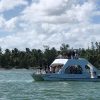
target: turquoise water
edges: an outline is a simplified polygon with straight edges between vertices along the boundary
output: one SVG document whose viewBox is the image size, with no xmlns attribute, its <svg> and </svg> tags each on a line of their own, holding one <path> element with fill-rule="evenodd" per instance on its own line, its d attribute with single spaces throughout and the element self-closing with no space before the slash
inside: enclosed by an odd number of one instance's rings
<svg viewBox="0 0 100 100">
<path fill-rule="evenodd" d="M 32 72 L 33 71 L 21 70 L 8 70 L 6 71 L 0 71 L 0 100 L 100 100 L 100 83 L 98 82 L 35 82 L 30 75 Z"/>
</svg>

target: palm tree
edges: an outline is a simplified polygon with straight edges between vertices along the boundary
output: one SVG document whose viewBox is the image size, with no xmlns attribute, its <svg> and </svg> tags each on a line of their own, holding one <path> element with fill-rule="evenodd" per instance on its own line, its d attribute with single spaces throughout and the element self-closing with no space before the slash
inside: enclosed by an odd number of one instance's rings
<svg viewBox="0 0 100 100">
<path fill-rule="evenodd" d="M 62 44 L 60 48 L 61 53 L 63 56 L 67 54 L 68 53 L 69 45 L 67 44 Z"/>
</svg>

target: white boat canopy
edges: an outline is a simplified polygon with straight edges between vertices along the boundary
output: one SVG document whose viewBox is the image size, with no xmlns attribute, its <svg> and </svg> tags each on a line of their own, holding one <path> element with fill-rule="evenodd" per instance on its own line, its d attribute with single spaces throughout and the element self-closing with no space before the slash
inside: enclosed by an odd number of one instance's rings
<svg viewBox="0 0 100 100">
<path fill-rule="evenodd" d="M 59 65 L 57 64 L 65 65 L 68 60 L 69 59 L 55 59 L 51 65 Z"/>
</svg>

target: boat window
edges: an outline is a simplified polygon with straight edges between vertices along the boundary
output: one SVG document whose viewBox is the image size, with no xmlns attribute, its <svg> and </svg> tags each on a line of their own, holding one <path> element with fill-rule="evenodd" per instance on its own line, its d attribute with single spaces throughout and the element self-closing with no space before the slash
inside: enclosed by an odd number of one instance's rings
<svg viewBox="0 0 100 100">
<path fill-rule="evenodd" d="M 68 74 L 82 74 L 82 67 L 79 65 L 75 65 L 73 66 L 69 66 L 65 69 L 65 73 Z"/>
<path fill-rule="evenodd" d="M 87 64 L 85 67 L 86 69 L 90 69 L 90 68 Z"/>
<path fill-rule="evenodd" d="M 90 67 L 87 65 L 85 65 L 85 68 L 87 72 L 90 72 Z"/>
</svg>

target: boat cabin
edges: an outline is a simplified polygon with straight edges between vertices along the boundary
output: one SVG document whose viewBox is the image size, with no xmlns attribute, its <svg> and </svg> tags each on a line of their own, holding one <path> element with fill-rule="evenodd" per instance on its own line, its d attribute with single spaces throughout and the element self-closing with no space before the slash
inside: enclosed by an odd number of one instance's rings
<svg viewBox="0 0 100 100">
<path fill-rule="evenodd" d="M 96 68 L 85 59 L 81 58 L 77 59 L 55 59 L 51 65 L 50 66 L 50 72 L 53 73 L 65 75 L 69 76 L 67 77 L 69 78 L 74 78 L 72 77 L 77 78 L 97 78 L 98 73 Z"/>
</svg>

